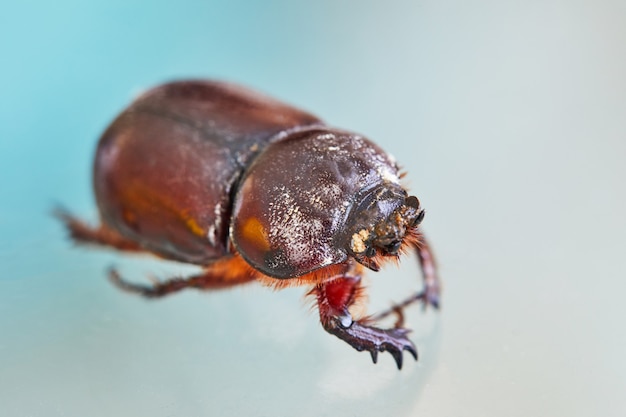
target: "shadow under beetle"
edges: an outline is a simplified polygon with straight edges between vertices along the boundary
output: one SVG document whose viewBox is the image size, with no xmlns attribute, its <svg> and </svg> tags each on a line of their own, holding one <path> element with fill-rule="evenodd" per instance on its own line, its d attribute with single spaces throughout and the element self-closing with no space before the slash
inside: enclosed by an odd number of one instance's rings
<svg viewBox="0 0 626 417">
<path fill-rule="evenodd" d="M 401 186 L 398 166 L 390 155 L 360 135 L 327 126 L 315 116 L 239 86 L 215 81 L 180 81 L 161 85 L 143 94 L 116 118 L 100 139 L 95 159 L 93 183 L 101 220 L 100 227 L 93 228 L 61 210 L 57 213 L 76 242 L 109 246 L 123 251 L 146 252 L 168 259 L 199 265 L 204 272 L 187 278 L 175 278 L 152 285 L 140 285 L 124 281 L 114 269 L 109 276 L 119 288 L 151 298 L 160 297 L 188 288 L 214 290 L 254 281 L 276 288 L 308 284 L 317 302 L 322 327 L 359 351 L 368 350 L 376 363 L 378 352 L 389 351 L 401 369 L 403 349 L 417 358 L 417 351 L 402 325 L 402 308 L 418 300 L 438 308 L 440 287 L 433 256 L 418 227 L 425 214 L 418 201 Z M 382 262 L 399 258 L 407 249 L 416 251 L 424 277 L 424 289 L 377 316 L 361 316 L 357 311 L 364 294 L 361 279 L 365 267 L 377 272 Z M 394 328 L 382 329 L 374 326 L 375 321 L 393 313 L 400 317 Z"/>
</svg>

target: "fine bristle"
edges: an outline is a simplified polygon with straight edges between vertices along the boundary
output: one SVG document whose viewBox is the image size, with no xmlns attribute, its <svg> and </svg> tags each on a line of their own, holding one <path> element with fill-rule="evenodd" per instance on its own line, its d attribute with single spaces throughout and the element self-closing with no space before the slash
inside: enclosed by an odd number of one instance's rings
<svg viewBox="0 0 626 417">
<path fill-rule="evenodd" d="M 401 257 L 412 251 L 415 247 L 419 247 L 423 236 L 416 226 L 407 230 L 397 255 L 386 255 L 378 254 L 373 257 L 372 261 L 381 267 L 388 263 L 392 263 L 397 266 L 399 265 Z"/>
</svg>

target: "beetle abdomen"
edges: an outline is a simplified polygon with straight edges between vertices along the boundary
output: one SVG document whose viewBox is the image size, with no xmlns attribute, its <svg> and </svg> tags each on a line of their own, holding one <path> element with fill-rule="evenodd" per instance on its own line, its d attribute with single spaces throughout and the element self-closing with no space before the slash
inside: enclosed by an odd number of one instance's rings
<svg viewBox="0 0 626 417">
<path fill-rule="evenodd" d="M 309 114 L 253 92 L 224 83 L 200 81 L 188 81 L 166 84 L 149 91 L 138 99 L 114 121 L 104 134 L 99 143 L 94 170 L 94 182 L 96 197 L 104 223 L 149 250 L 165 257 L 197 264 L 205 264 L 226 253 L 232 189 L 250 160 L 265 148 L 268 143 L 281 138 L 280 132 L 321 123 L 318 119 Z"/>
</svg>

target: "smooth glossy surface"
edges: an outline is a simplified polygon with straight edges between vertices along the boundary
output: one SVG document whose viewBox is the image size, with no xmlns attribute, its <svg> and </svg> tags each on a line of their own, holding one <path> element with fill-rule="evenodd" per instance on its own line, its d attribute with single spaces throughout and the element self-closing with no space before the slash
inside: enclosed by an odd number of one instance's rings
<svg viewBox="0 0 626 417">
<path fill-rule="evenodd" d="M 232 199 L 238 192 L 238 182 L 253 158 L 289 129 L 306 127 L 319 122 L 315 117 L 259 93 L 234 84 L 204 80 L 185 80 L 152 87 L 130 104 L 106 130 L 99 141 L 94 164 L 94 191 L 104 226 L 164 258 L 205 266 L 229 253 L 228 245 Z"/>
<path fill-rule="evenodd" d="M 379 2 L 347 1 L 269 4 L 192 2 L 139 4 L 111 1 L 86 6 L 68 1 L 13 4 L 0 13 L 0 272 L 0 412 L 3 416 L 336 415 L 459 416 L 620 416 L 626 415 L 626 334 L 624 327 L 626 200 L 624 193 L 626 110 L 626 12 L 621 1 L 513 2 L 411 1 L 393 7 Z M 405 180 L 427 210 L 424 226 L 439 257 L 445 286 L 441 317 L 411 310 L 407 318 L 421 358 L 417 364 L 407 361 L 399 373 L 390 356 L 380 355 L 378 364 L 321 331 L 316 315 L 303 310 L 300 288 L 274 293 L 256 285 L 218 294 L 184 294 L 155 304 L 122 294 L 105 281 L 105 269 L 113 264 L 140 283 L 149 272 L 161 276 L 190 271 L 177 265 L 72 248 L 48 212 L 59 201 L 95 221 L 90 175 L 94 147 L 100 133 L 129 100 L 148 87 L 175 77 L 226 78 L 253 86 L 317 114 L 330 123 L 363 132 L 392 153 L 411 174 Z M 417 266 L 408 261 L 370 276 L 373 312 L 417 285 Z"/>
</svg>

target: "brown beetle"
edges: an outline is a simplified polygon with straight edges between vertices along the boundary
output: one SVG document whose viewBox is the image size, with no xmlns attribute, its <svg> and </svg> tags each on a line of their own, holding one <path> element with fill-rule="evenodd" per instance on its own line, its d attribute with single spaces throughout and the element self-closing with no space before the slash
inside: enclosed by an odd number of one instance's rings
<svg viewBox="0 0 626 417">
<path fill-rule="evenodd" d="M 439 284 L 432 255 L 417 227 L 425 216 L 417 198 L 409 195 L 400 184 L 399 169 L 392 157 L 360 135 L 327 126 L 315 116 L 236 85 L 209 81 L 180 81 L 159 86 L 142 95 L 115 120 L 100 139 L 95 160 L 94 187 L 102 224 L 94 229 L 65 212 L 58 213 L 76 242 L 104 245 L 125 251 L 148 252 L 164 258 L 203 266 L 203 273 L 183 279 L 175 278 L 151 286 L 128 283 L 112 270 L 109 276 L 118 287 L 148 297 L 159 297 L 187 288 L 213 290 L 254 281 L 276 288 L 298 285 L 311 285 L 324 329 L 360 351 L 368 350 L 376 363 L 378 351 L 389 351 L 401 369 L 403 349 L 409 351 L 417 360 L 417 352 L 402 325 L 402 308 L 418 300 L 439 307 Z M 396 260 L 406 248 L 416 250 L 424 276 L 424 290 L 379 315 L 352 319 L 363 293 L 361 278 L 364 266 L 376 272 L 384 260 Z M 373 322 L 392 313 L 400 315 L 396 328 L 382 329 L 372 326 Z"/>
</svg>

